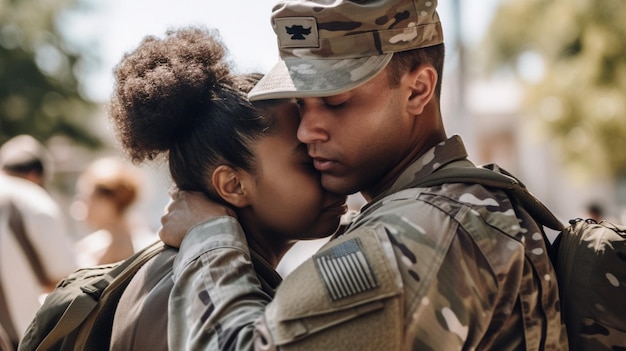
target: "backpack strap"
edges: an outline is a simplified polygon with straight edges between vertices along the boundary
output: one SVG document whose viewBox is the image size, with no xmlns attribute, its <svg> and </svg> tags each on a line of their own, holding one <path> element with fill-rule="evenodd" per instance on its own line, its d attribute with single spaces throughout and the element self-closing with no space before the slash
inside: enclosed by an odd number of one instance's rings
<svg viewBox="0 0 626 351">
<path fill-rule="evenodd" d="M 545 205 L 529 192 L 525 185 L 511 174 L 493 163 L 479 167 L 450 167 L 439 170 L 425 177 L 416 180 L 409 185 L 412 187 L 427 187 L 449 183 L 473 183 L 503 190 L 519 200 L 521 204 L 538 223 L 554 230 L 559 231 L 564 230 L 564 225 Z"/>
<path fill-rule="evenodd" d="M 17 349 L 17 345 L 15 345 L 8 335 L 8 334 L 4 328 L 0 324 L 0 350 L 7 351 L 15 350 Z"/>
<path fill-rule="evenodd" d="M 21 213 L 12 201 L 2 201 L 1 209 L 8 211 L 8 222 L 10 230 L 14 235 L 16 240 L 22 249 L 29 262 L 31 268 L 40 284 L 43 286 L 50 284 L 50 280 L 46 274 L 42 264 L 33 246 L 26 233 Z M 1 282 L 0 285 L 0 329 L 0 339 L 8 338 L 13 343 L 18 342 L 20 338 L 16 330 L 10 313 L 8 305 Z"/>
<path fill-rule="evenodd" d="M 75 297 L 58 321 L 55 326 L 42 341 L 36 349 L 38 351 L 51 349 L 54 345 L 84 322 L 96 308 L 101 298 L 104 298 L 107 292 L 124 282 L 131 279 L 141 266 L 166 248 L 165 244 L 159 240 L 128 258 L 120 262 L 110 271 L 99 280 L 94 283 L 82 286 L 81 289 L 84 293 Z"/>
<path fill-rule="evenodd" d="M 0 285 L 0 350 L 15 350 L 17 345 L 15 344 L 19 339 L 18 334 L 15 329 L 13 322 L 9 313 L 8 306 L 1 284 Z"/>
<path fill-rule="evenodd" d="M 41 286 L 47 286 L 54 283 L 48 276 L 40 259 L 26 232 L 25 227 L 21 213 L 12 201 L 8 203 L 9 217 L 9 223 L 11 230 L 14 234 L 17 241 L 28 259 L 32 270 L 36 276 Z"/>
</svg>

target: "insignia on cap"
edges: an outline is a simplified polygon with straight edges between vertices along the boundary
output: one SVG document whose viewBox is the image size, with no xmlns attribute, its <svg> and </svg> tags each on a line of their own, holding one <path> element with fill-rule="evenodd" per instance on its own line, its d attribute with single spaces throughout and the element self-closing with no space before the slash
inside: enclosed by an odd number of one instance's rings
<svg viewBox="0 0 626 351">
<path fill-rule="evenodd" d="M 313 17 L 286 17 L 282 18 L 274 18 L 277 35 L 280 47 L 285 48 L 296 48 L 319 47 L 318 33 L 316 19 Z"/>
<path fill-rule="evenodd" d="M 318 271 L 333 301 L 371 290 L 379 286 L 376 278 L 367 259 L 362 250 L 360 242 L 356 239 L 351 239 L 314 256 Z"/>
</svg>

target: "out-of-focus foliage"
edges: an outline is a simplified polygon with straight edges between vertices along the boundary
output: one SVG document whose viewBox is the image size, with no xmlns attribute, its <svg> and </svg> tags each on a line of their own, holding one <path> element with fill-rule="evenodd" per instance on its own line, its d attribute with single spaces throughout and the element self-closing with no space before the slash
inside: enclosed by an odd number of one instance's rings
<svg viewBox="0 0 626 351">
<path fill-rule="evenodd" d="M 607 173 L 615 177 L 626 176 L 626 19 L 626 0 L 502 0 L 486 37 L 487 55 L 491 68 L 513 67 L 523 79 L 526 59 L 534 56 L 542 67 L 543 74 L 537 80 L 526 80 L 527 88 L 526 106 L 529 115 L 538 118 L 560 147 L 569 165 L 592 174 Z"/>
<path fill-rule="evenodd" d="M 43 141 L 47 140 L 54 136 L 65 136 L 84 146 L 95 148 L 102 146 L 102 142 L 88 127 L 96 107 L 94 103 L 83 98 L 79 93 L 76 73 L 88 53 L 75 51 L 61 36 L 56 22 L 63 11 L 78 4 L 73 0 L 0 0 L 0 144 L 16 134 L 30 134 Z"/>
</svg>

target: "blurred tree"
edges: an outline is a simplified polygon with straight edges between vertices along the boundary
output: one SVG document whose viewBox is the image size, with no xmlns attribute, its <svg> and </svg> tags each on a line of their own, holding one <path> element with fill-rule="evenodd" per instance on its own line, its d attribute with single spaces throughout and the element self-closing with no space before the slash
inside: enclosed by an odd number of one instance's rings
<svg viewBox="0 0 626 351">
<path fill-rule="evenodd" d="M 513 68 L 527 88 L 525 107 L 529 115 L 545 126 L 548 134 L 558 145 L 568 165 L 589 175 L 607 174 L 616 178 L 626 177 L 626 23 L 624 19 L 626 4 L 625 0 L 502 0 L 486 37 L 486 52 L 488 65 L 493 70 L 505 67 Z"/>
<path fill-rule="evenodd" d="M 88 52 L 81 52 L 73 48 L 61 35 L 57 24 L 62 13 L 72 7 L 76 9 L 79 4 L 76 0 L 0 0 L 0 144 L 15 135 L 24 133 L 32 135 L 44 142 L 54 136 L 65 136 L 80 145 L 95 149 L 103 145 L 103 141 L 89 129 L 90 120 L 94 115 L 97 105 L 81 96 L 76 73 L 87 58 Z"/>
</svg>

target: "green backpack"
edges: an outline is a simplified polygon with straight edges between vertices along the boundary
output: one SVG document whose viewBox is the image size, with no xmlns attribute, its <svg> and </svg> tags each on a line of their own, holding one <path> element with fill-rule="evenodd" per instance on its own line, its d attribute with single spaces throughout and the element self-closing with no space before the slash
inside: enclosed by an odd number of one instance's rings
<svg viewBox="0 0 626 351">
<path fill-rule="evenodd" d="M 109 350 L 113 319 L 118 302 L 125 289 L 135 274 L 144 264 L 168 247 L 160 241 L 157 241 L 129 258 L 114 264 L 104 265 L 80 269 L 63 279 L 47 297 L 22 338 L 18 350 L 22 351 L 63 350 Z"/>
<path fill-rule="evenodd" d="M 562 313 L 567 329 L 570 347 L 570 351 L 626 350 L 626 226 L 617 225 L 607 221 L 597 222 L 591 219 L 574 219 L 560 234 L 554 242 L 554 247 L 557 252 L 557 264 L 556 268 L 561 297 Z"/>
<path fill-rule="evenodd" d="M 567 330 L 570 351 L 603 351 L 626 350 L 626 226 L 618 225 L 605 221 L 598 223 L 593 220 L 573 219 L 565 226 L 537 199 L 526 189 L 525 185 L 509 173 L 495 165 L 488 165 L 481 167 L 449 167 L 417 180 L 413 186 L 422 187 L 451 183 L 476 183 L 488 187 L 503 189 L 512 197 L 516 198 L 535 220 L 539 224 L 557 231 L 558 235 L 551 245 L 552 249 L 551 256 L 558 280 L 562 317 Z"/>
</svg>

